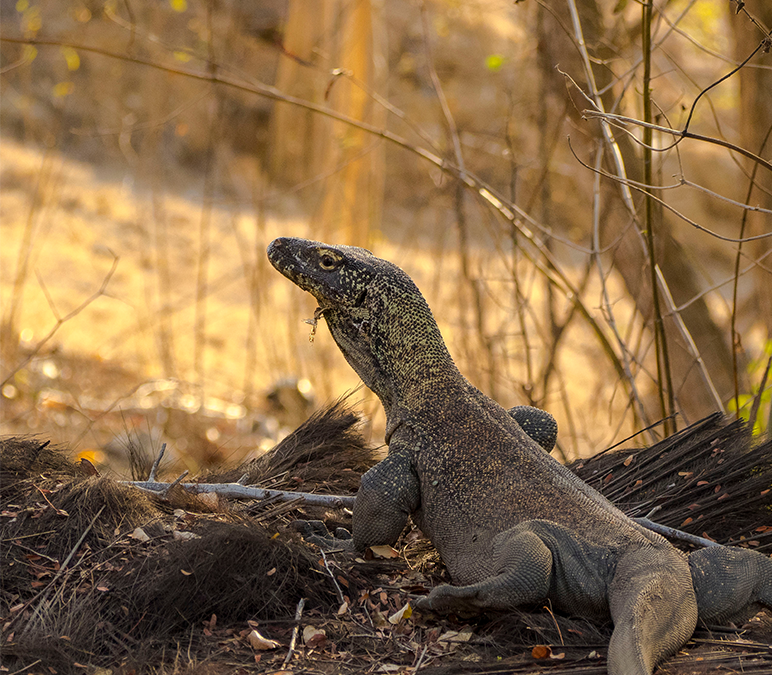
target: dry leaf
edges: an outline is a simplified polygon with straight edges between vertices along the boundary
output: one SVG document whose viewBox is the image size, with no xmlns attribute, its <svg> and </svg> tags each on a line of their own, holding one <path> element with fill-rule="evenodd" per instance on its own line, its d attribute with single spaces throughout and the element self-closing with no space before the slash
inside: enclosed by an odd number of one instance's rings
<svg viewBox="0 0 772 675">
<path fill-rule="evenodd" d="M 266 574 L 266 576 L 271 576 L 276 573 L 277 569 L 276 567 L 272 567 Z"/>
<path fill-rule="evenodd" d="M 326 633 L 323 629 L 319 629 L 312 625 L 306 625 L 303 630 L 303 641 L 306 646 L 310 648 L 320 647 L 324 647 L 326 640 Z"/>
<path fill-rule="evenodd" d="M 141 527 L 137 527 L 132 533 L 128 535 L 129 537 L 142 542 L 146 542 L 150 540 L 150 538 Z"/>
<path fill-rule="evenodd" d="M 406 603 L 402 608 L 393 614 L 388 618 L 389 622 L 394 625 L 398 624 L 402 619 L 409 619 L 412 614 L 412 609 L 409 603 Z"/>
<path fill-rule="evenodd" d="M 371 612 L 371 617 L 376 628 L 380 628 L 378 629 L 389 627 L 390 625 L 387 618 L 380 610 L 375 610 Z"/>
<path fill-rule="evenodd" d="M 181 569 L 181 573 L 185 576 L 189 576 L 193 574 L 193 573 L 194 572 Z"/>
<path fill-rule="evenodd" d="M 337 616 L 342 616 L 346 614 L 349 606 L 348 604 L 349 603 L 344 601 L 340 606 L 337 611 Z"/>
<path fill-rule="evenodd" d="M 624 460 L 623 464 L 625 467 L 629 467 L 631 463 L 632 463 L 634 459 L 634 455 L 631 454 Z"/>
<path fill-rule="evenodd" d="M 399 553 L 395 549 L 388 545 L 376 545 L 368 548 L 372 553 L 375 558 L 386 559 L 393 559 L 399 557 Z"/>
<path fill-rule="evenodd" d="M 79 465 L 82 472 L 87 476 L 100 476 L 99 472 L 93 464 L 89 460 L 85 458 L 81 458 Z"/>
<path fill-rule="evenodd" d="M 262 651 L 267 650 L 275 649 L 281 646 L 278 642 L 264 637 L 256 630 L 252 630 L 248 636 L 249 643 L 254 649 Z"/>
<path fill-rule="evenodd" d="M 187 531 L 181 531 L 175 530 L 173 533 L 173 539 L 182 541 L 196 539 L 201 536 L 193 532 Z"/>
<path fill-rule="evenodd" d="M 468 626 L 460 631 L 448 631 L 444 633 L 438 638 L 438 642 L 457 643 L 470 641 L 474 631 Z"/>
<path fill-rule="evenodd" d="M 544 659 L 552 656 L 552 651 L 550 647 L 546 645 L 538 645 L 533 647 L 532 652 L 532 657 L 535 659 Z"/>
</svg>

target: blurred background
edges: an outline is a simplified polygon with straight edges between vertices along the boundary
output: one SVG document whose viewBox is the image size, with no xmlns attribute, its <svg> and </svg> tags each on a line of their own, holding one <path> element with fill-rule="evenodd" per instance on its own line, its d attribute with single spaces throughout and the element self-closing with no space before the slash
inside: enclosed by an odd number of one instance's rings
<svg viewBox="0 0 772 675">
<path fill-rule="evenodd" d="M 238 460 L 271 446 L 316 408 L 359 385 L 324 326 L 309 340 L 315 301 L 270 268 L 264 253 L 271 238 L 286 235 L 364 246 L 404 268 L 424 291 L 462 373 L 503 405 L 532 404 L 550 411 L 560 422 L 559 456 L 589 455 L 673 413 L 678 415 L 635 440 L 644 444 L 718 409 L 752 417 L 758 433 L 769 431 L 772 304 L 772 200 L 772 54 L 764 40 L 772 24 L 769 1 L 666 0 L 653 4 L 591 0 L 390 0 L 15 0 L 0 0 L 0 434 L 37 434 L 66 444 L 94 462 L 119 470 L 130 442 L 156 449 L 165 441 L 178 464 L 193 471 Z M 364 388 L 354 395 L 378 443 L 385 422 L 378 401 Z M 696 138 L 677 138 L 686 123 Z"/>
</svg>

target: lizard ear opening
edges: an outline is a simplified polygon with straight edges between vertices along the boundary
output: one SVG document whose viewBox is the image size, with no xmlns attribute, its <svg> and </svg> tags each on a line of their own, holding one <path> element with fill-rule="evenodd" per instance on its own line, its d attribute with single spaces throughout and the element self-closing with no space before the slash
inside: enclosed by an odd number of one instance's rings
<svg viewBox="0 0 772 675">
<path fill-rule="evenodd" d="M 358 308 L 362 307 L 366 299 L 367 295 L 367 289 L 364 289 L 359 295 L 356 300 L 353 306 Z"/>
</svg>

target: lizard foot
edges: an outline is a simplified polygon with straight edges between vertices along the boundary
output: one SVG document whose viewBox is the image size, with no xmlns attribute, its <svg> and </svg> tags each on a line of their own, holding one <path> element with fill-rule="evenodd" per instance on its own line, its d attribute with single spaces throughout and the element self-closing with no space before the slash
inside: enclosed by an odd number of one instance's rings
<svg viewBox="0 0 772 675">
<path fill-rule="evenodd" d="M 469 586 L 460 587 L 448 585 L 442 585 L 433 589 L 428 596 L 422 597 L 413 603 L 415 608 L 424 611 L 429 611 L 440 614 L 456 613 L 467 614 L 477 614 L 484 608 L 480 606 L 476 591 L 471 590 Z"/>
<path fill-rule="evenodd" d="M 291 525 L 292 528 L 299 532 L 305 540 L 320 547 L 324 551 L 340 550 L 353 551 L 353 540 L 350 532 L 344 528 L 337 528 L 334 535 L 329 532 L 323 521 L 319 520 L 295 520 Z"/>
</svg>

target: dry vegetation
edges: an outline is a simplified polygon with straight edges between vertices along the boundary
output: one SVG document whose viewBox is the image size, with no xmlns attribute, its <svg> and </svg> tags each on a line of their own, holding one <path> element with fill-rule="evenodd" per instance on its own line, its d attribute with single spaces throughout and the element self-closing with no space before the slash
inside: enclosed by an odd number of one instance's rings
<svg viewBox="0 0 772 675">
<path fill-rule="evenodd" d="M 3 431 L 43 431 L 95 456 L 127 427 L 155 437 L 167 432 L 166 410 L 206 412 L 201 425 L 225 456 L 250 450 L 266 432 L 244 439 L 265 411 L 264 393 L 287 377 L 310 381 L 319 402 L 356 387 L 356 380 L 323 331 L 312 346 L 302 322 L 313 310 L 312 302 L 266 267 L 264 247 L 278 233 L 360 243 L 405 267 L 425 291 L 464 373 L 505 405 L 527 402 L 549 409 L 560 421 L 563 456 L 587 455 L 674 411 L 677 425 L 739 404 L 746 419 L 758 392 L 757 430 L 768 427 L 770 390 L 764 375 L 770 348 L 769 238 L 726 242 L 693 227 L 669 209 L 730 240 L 769 234 L 769 167 L 739 152 L 767 156 L 769 54 L 763 42 L 767 5 L 759 2 L 730 13 L 709 2 L 668 2 L 644 32 L 639 7 L 620 3 L 613 12 L 590 0 L 576 4 L 390 3 L 382 8 L 336 3 L 147 3 L 25 2 L 3 8 L 1 260 Z M 594 107 L 680 129 L 703 135 L 654 154 L 648 179 L 640 124 L 604 127 L 584 113 Z M 653 186 L 668 209 L 622 188 L 619 176 Z M 648 231 L 662 281 L 652 309 Z M 181 446 L 171 437 L 171 449 L 193 468 L 210 462 Z M 125 401 L 133 387 L 154 381 L 154 400 Z M 383 425 L 375 400 L 363 393 L 365 411 L 379 431 Z M 652 113 L 641 95 L 646 63 L 651 63 Z M 697 100 L 699 94 L 752 53 L 749 63 Z M 673 136 L 658 130 L 651 141 L 658 150 L 672 144 Z M 86 382 L 78 381 L 84 359 L 94 361 Z M 98 377 L 99 363 L 127 378 Z M 641 52 L 642 34 L 653 35 L 651 52 Z M 62 409 L 60 415 L 39 414 L 46 405 Z"/>
<path fill-rule="evenodd" d="M 328 527 L 350 526 L 350 514 L 272 500 L 231 502 L 211 494 L 194 496 L 178 488 L 152 495 L 98 474 L 91 464 L 69 462 L 62 452 L 36 440 L 6 439 L 0 442 L 2 488 L 0 492 L 2 599 L 3 672 L 94 673 L 172 673 L 269 672 L 352 673 L 360 672 L 493 673 L 604 673 L 609 627 L 546 612 L 441 618 L 401 612 L 413 597 L 448 579 L 428 541 L 415 528 L 407 528 L 391 557 L 360 559 L 334 552 L 322 555 L 291 531 L 296 518 L 323 517 Z M 659 506 L 658 520 L 722 542 L 766 551 L 772 548 L 771 508 L 772 442 L 756 446 L 740 423 L 728 424 L 716 415 L 649 449 L 620 449 L 574 465 L 572 469 L 635 516 Z M 229 481 L 246 473 L 248 484 L 347 493 L 375 456 L 361 435 L 358 415 L 343 401 L 319 413 L 258 460 L 206 474 L 207 482 Z M 723 668 L 762 673 L 772 667 L 772 617 L 763 612 L 739 630 L 698 631 L 682 653 L 662 667 L 665 674 L 708 673 Z M 293 632 L 302 630 L 302 639 L 293 641 Z"/>
<path fill-rule="evenodd" d="M 29 622 L 31 642 L 15 655 L 24 664 L 56 634 L 48 658 L 61 673 L 81 662 L 130 670 L 146 658 L 161 673 L 217 661 L 216 671 L 253 659 L 246 620 L 276 621 L 273 636 L 287 645 L 297 598 L 307 583 L 316 596 L 310 615 L 330 636 L 310 671 L 395 665 L 442 673 L 433 657 L 455 654 L 454 672 L 499 672 L 488 661 L 524 644 L 558 643 L 575 629 L 582 672 L 603 672 L 586 658 L 604 638 L 586 625 L 555 633 L 551 618 L 528 615 L 524 631 L 498 619 L 476 625 L 470 648 L 441 643 L 442 624 L 377 625 L 372 609 L 389 616 L 416 582 L 412 569 L 439 574 L 406 540 L 406 569 L 339 567 L 352 588 L 352 615 L 334 619 L 338 598 L 324 568 L 291 535 L 269 540 L 289 517 L 225 505 L 215 514 L 175 517 L 172 505 L 137 494 L 105 477 L 145 465 L 163 441 L 169 445 L 168 474 L 232 475 L 302 422 L 314 408 L 359 385 L 324 328 L 309 342 L 313 300 L 270 269 L 264 251 L 271 238 L 284 234 L 365 246 L 403 267 L 425 292 L 460 368 L 476 385 L 506 406 L 528 403 L 547 409 L 559 420 L 561 458 L 586 457 L 661 419 L 668 419 L 633 441 L 645 446 L 714 411 L 737 412 L 761 435 L 772 430 L 772 59 L 772 5 L 766 1 L 666 0 L 662 3 L 588 0 L 469 1 L 223 0 L 20 0 L 0 5 L 0 435 L 35 434 L 93 462 L 103 476 L 87 478 L 62 455 L 41 450 L 36 465 L 22 452 L 11 471 L 3 445 L 3 509 L 3 565 L 17 564 L 12 588 L 3 570 L 4 608 L 19 606 L 3 639 Z M 768 547 L 760 503 L 770 447 L 736 465 L 736 485 L 721 502 L 719 458 L 686 438 L 681 466 L 642 460 L 654 474 L 636 487 L 627 455 L 603 455 L 586 475 L 636 513 L 677 485 L 669 522 L 708 534 Z M 148 642 L 160 624 L 142 621 L 181 555 L 174 531 L 207 531 L 196 553 L 203 560 L 233 539 L 255 556 L 233 559 L 234 579 L 247 567 L 257 595 L 265 591 L 261 557 L 268 549 L 296 573 L 281 604 L 257 615 L 232 600 L 182 611 L 190 630 L 173 621 Z M 248 464 L 254 482 L 352 491 L 356 473 L 371 460 L 342 453 L 342 463 L 301 471 L 290 452 L 276 478 L 260 462 Z M 358 393 L 364 436 L 380 441 L 384 422 L 378 401 L 363 389 Z M 124 612 L 126 587 L 114 579 L 146 570 L 161 581 Z M 5 546 L 48 522 L 61 540 Z M 746 432 L 731 426 L 720 442 L 745 452 L 752 444 Z M 137 526 L 157 528 L 149 545 L 126 537 Z M 255 669 L 280 669 L 285 653 L 256 662 Z M 534 669 L 530 653 L 503 670 Z M 82 563 L 59 575 L 70 549 Z M 710 466 L 716 471 L 698 491 L 695 477 Z M 102 624 L 82 621 L 92 613 L 106 613 Z M 43 441 L 20 445 L 33 455 Z M 124 656 L 141 642 L 135 661 Z M 73 544 L 87 530 L 86 548 Z"/>
</svg>

